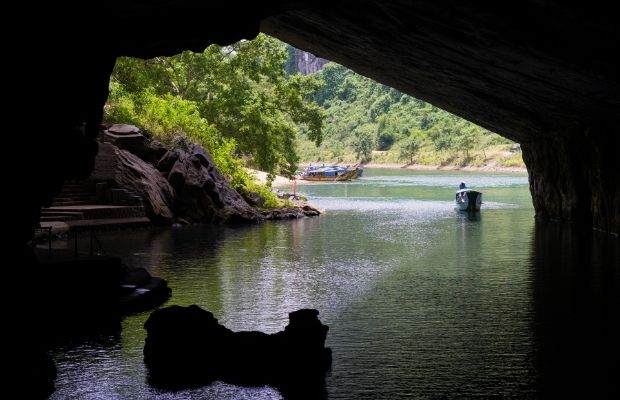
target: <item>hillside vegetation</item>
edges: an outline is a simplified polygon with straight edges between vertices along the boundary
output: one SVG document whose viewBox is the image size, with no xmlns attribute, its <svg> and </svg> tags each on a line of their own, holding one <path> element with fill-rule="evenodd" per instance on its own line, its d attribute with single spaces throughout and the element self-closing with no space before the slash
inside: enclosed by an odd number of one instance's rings
<svg viewBox="0 0 620 400">
<path fill-rule="evenodd" d="M 338 64 L 328 63 L 315 77 L 323 83 L 312 98 L 324 108 L 326 113 L 322 144 L 318 147 L 303 133 L 299 135 L 298 152 L 301 160 L 308 162 L 318 161 L 391 163 L 436 165 L 524 167 L 520 152 L 514 150 L 514 143 L 490 131 L 422 101 L 357 74 Z"/>
</svg>

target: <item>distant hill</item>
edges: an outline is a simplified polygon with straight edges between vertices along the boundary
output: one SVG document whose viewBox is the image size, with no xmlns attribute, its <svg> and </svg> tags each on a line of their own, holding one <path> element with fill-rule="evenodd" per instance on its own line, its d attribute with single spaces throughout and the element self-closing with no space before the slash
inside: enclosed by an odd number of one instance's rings
<svg viewBox="0 0 620 400">
<path fill-rule="evenodd" d="M 324 108 L 326 113 L 323 144 L 318 148 L 301 134 L 298 141 L 298 149 L 301 160 L 306 162 L 323 160 L 344 162 L 371 161 L 375 163 L 411 163 L 439 165 L 484 166 L 493 163 L 499 166 L 524 167 L 520 152 L 509 152 L 514 143 L 490 131 L 436 107 L 358 74 L 338 64 L 315 58 L 305 72 L 318 70 L 314 76 L 324 82 L 322 88 L 315 93 L 314 100 Z M 303 64 L 305 52 L 289 47 L 289 66 Z"/>
</svg>

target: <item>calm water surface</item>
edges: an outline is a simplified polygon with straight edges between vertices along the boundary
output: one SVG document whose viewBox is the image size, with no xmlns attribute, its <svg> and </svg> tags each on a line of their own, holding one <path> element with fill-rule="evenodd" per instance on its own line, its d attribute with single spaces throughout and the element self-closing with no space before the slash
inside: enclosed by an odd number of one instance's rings
<svg viewBox="0 0 620 400">
<path fill-rule="evenodd" d="M 122 256 L 126 264 L 145 267 L 153 274 L 167 279 L 174 293 L 166 305 L 198 305 L 214 313 L 221 323 L 234 330 L 281 331 L 288 322 L 288 312 L 301 308 L 318 308 L 321 320 L 330 327 L 327 343 L 333 350 L 333 362 L 322 398 L 334 399 L 467 398 L 552 398 L 557 395 L 581 393 L 603 398 L 615 391 L 616 366 L 619 278 L 617 239 L 587 233 L 586 239 L 566 227 L 535 224 L 526 174 L 487 174 L 377 170 L 367 170 L 364 178 L 350 183 L 314 184 L 297 187 L 325 214 L 318 218 L 241 227 L 193 226 L 173 229 L 101 234 L 100 239 L 108 253 Z M 148 312 L 124 318 L 121 333 L 59 348 L 54 354 L 59 372 L 53 399 L 203 399 L 282 399 L 277 389 L 269 387 L 241 387 L 223 383 L 177 392 L 162 392 L 147 385 L 142 356 Z M 455 211 L 452 198 L 460 180 L 483 192 L 483 212 L 472 216 Z"/>
</svg>

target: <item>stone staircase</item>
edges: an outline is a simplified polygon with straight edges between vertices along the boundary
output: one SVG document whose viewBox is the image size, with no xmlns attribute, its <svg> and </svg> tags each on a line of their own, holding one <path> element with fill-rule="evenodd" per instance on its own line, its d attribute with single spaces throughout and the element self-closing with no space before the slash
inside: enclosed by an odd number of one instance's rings
<svg viewBox="0 0 620 400">
<path fill-rule="evenodd" d="M 72 220 L 79 220 L 84 219 L 84 211 L 82 206 L 97 204 L 95 193 L 88 190 L 85 185 L 75 184 L 64 184 L 61 193 L 55 198 L 51 207 L 42 209 L 40 221 L 42 222 L 59 221 L 64 222 Z"/>
<path fill-rule="evenodd" d="M 88 186 L 80 184 L 74 184 L 65 183 L 60 194 L 55 198 L 52 206 L 71 206 L 80 205 L 97 204 L 96 196 L 94 191 L 88 189 Z"/>
<path fill-rule="evenodd" d="M 150 221 L 146 216 L 143 205 L 100 204 L 106 200 L 100 201 L 91 185 L 71 183 L 64 185 L 61 192 L 55 199 L 51 207 L 43 208 L 40 219 L 41 227 L 51 227 L 54 232 L 91 228 L 96 229 L 128 227 L 150 225 Z M 118 188 L 112 191 L 120 192 Z"/>
</svg>

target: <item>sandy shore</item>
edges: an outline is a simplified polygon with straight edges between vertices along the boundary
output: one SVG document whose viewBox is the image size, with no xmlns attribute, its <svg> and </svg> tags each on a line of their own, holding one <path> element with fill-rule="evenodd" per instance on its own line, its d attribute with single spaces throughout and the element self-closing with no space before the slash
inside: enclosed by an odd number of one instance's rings
<svg viewBox="0 0 620 400">
<path fill-rule="evenodd" d="M 293 180 L 290 180 L 286 177 L 277 175 L 272 183 L 272 187 L 276 188 L 281 187 L 289 186 L 293 184 Z M 256 178 L 257 181 L 263 184 L 267 183 L 267 173 L 262 171 L 246 168 L 247 171 Z M 307 181 L 297 180 L 297 184 L 305 184 Z"/>
</svg>

